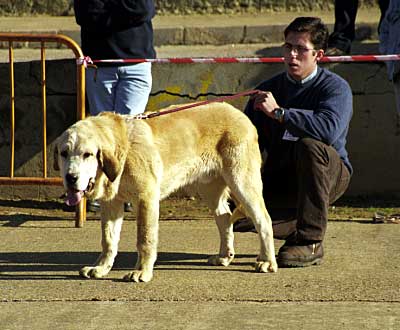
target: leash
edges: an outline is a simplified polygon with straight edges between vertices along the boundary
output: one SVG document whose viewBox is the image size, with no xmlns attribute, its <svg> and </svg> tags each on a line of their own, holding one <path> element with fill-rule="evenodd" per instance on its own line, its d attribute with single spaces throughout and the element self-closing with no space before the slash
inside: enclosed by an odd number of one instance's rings
<svg viewBox="0 0 400 330">
<path fill-rule="evenodd" d="M 231 95 L 220 97 L 210 100 L 201 101 L 182 106 L 181 106 L 171 109 L 160 111 L 153 112 L 148 114 L 144 113 L 139 114 L 135 116 L 134 115 L 134 119 L 148 119 L 163 115 L 172 113 L 204 105 L 217 102 L 223 102 L 229 100 L 235 99 L 240 97 L 247 96 L 258 93 L 260 91 L 256 90 L 251 90 L 247 91 Z"/>
</svg>

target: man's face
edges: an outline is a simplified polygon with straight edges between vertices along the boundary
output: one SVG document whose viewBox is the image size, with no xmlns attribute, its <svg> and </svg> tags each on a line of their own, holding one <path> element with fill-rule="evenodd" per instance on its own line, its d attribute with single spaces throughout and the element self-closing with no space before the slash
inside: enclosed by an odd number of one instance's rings
<svg viewBox="0 0 400 330">
<path fill-rule="evenodd" d="M 292 78 L 299 81 L 310 75 L 314 70 L 319 60 L 323 57 L 324 51 L 321 49 L 314 49 L 314 46 L 311 42 L 309 33 L 303 32 L 289 32 L 285 40 L 285 44 L 283 46 L 283 51 L 284 61 L 287 71 Z"/>
</svg>

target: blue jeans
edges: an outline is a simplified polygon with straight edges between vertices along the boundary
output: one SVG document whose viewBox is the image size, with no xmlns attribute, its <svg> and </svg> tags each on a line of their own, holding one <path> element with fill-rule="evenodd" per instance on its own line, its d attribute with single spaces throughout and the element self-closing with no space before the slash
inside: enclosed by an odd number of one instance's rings
<svg viewBox="0 0 400 330">
<path fill-rule="evenodd" d="M 151 90 L 152 84 L 151 63 L 146 62 L 133 65 L 122 66 L 104 67 L 93 68 L 89 67 L 86 71 L 86 93 L 89 105 L 90 115 L 96 115 L 104 111 L 113 111 L 117 113 L 135 115 L 144 112 Z"/>
</svg>

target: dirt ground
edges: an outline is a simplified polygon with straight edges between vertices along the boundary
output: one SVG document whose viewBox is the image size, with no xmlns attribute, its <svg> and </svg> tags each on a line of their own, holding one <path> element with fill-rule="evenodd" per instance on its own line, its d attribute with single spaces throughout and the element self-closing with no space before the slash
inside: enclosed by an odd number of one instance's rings
<svg viewBox="0 0 400 330">
<path fill-rule="evenodd" d="M 66 206 L 61 199 L 57 200 L 53 200 L 0 200 L 0 220 L 7 221 L 16 225 L 32 218 L 54 220 L 69 220 L 74 221 L 75 217 L 75 208 Z M 372 222 L 375 214 L 379 214 L 387 216 L 400 214 L 400 202 L 392 198 L 374 198 L 361 197 L 357 198 L 352 198 L 342 199 L 329 208 L 329 219 L 345 221 L 348 220 L 363 220 Z M 161 202 L 160 209 L 160 221 L 173 220 L 214 220 L 207 207 L 199 199 L 192 197 L 171 197 Z M 99 220 L 100 213 L 87 212 L 87 221 L 95 220 Z M 125 221 L 135 220 L 134 213 L 125 213 Z"/>
<path fill-rule="evenodd" d="M 16 225 L 23 223 L 26 220 L 31 220 L 35 218 L 45 220 L 69 220 L 74 221 L 75 217 L 75 209 L 64 204 L 62 200 L 49 200 L 45 201 L 35 200 L 0 200 L 0 221 L 5 220 Z M 160 220 L 198 220 L 213 219 L 210 213 L 201 201 L 195 198 L 169 198 L 161 203 L 160 210 Z M 100 212 L 87 212 L 87 220 L 99 220 Z M 135 220 L 134 213 L 125 213 L 125 220 Z"/>
<path fill-rule="evenodd" d="M 90 213 L 83 228 L 74 228 L 74 211 L 66 209 L 60 201 L 35 202 L 23 201 L 0 201 L 0 322 L 2 330 L 41 329 L 154 329 L 194 330 L 205 329 L 221 330 L 264 329 L 307 330 L 330 329 L 396 330 L 400 328 L 399 251 L 400 225 L 376 224 L 368 220 L 330 220 L 324 242 L 325 256 L 322 266 L 300 269 L 280 268 L 276 274 L 261 274 L 254 272 L 253 266 L 259 246 L 257 235 L 239 232 L 235 237 L 236 258 L 229 267 L 216 267 L 206 264 L 207 256 L 218 252 L 218 231 L 208 212 L 197 200 L 183 199 L 170 199 L 162 203 L 158 255 L 153 281 L 146 283 L 127 283 L 120 280 L 133 267 L 137 256 L 135 245 L 136 225 L 130 213 L 123 227 L 118 256 L 111 272 L 104 278 L 97 280 L 82 279 L 78 274 L 80 268 L 95 262 L 101 248 L 99 215 Z M 276 252 L 283 242 L 275 240 Z"/>
</svg>

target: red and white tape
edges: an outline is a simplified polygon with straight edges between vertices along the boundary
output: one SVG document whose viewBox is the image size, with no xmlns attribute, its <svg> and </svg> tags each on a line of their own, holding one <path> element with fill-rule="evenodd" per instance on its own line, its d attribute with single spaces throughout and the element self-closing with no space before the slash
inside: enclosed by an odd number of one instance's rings
<svg viewBox="0 0 400 330">
<path fill-rule="evenodd" d="M 145 59 L 115 59 L 93 60 L 92 63 L 140 63 L 144 62 L 159 63 L 166 64 L 164 63 L 184 64 L 197 63 L 201 64 L 218 63 L 281 63 L 284 61 L 283 57 L 216 57 L 192 58 L 187 57 L 183 58 L 167 58 Z M 400 54 L 394 54 L 390 55 L 366 55 L 332 56 L 322 57 L 321 62 L 371 62 L 392 61 L 396 61 L 400 60 Z M 83 64 L 90 63 L 90 58 L 86 57 Z"/>
</svg>

